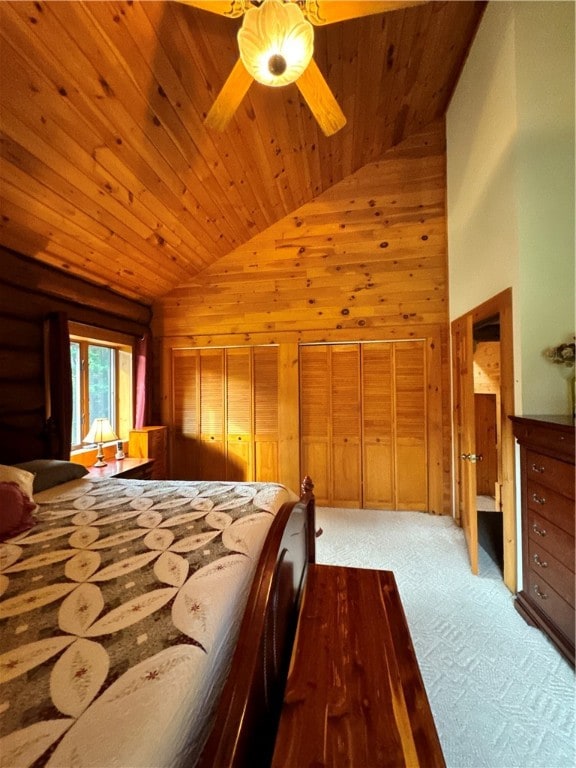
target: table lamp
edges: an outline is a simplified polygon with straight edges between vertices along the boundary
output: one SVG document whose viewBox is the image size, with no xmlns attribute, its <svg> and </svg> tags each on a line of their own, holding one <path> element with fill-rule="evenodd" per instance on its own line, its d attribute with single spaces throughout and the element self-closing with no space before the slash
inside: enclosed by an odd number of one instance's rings
<svg viewBox="0 0 576 768">
<path fill-rule="evenodd" d="M 102 467 L 108 464 L 104 460 L 103 443 L 118 440 L 118 437 L 112 427 L 108 418 L 95 418 L 92 423 L 90 430 L 83 440 L 82 443 L 97 444 L 98 449 L 97 454 L 97 460 L 94 467 Z"/>
</svg>

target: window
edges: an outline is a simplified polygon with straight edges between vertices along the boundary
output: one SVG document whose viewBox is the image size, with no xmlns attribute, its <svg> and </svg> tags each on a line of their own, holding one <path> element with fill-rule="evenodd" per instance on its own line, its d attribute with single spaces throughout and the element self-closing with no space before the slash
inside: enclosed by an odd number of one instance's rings
<svg viewBox="0 0 576 768">
<path fill-rule="evenodd" d="M 133 425 L 132 384 L 132 343 L 130 338 L 124 336 L 70 323 L 70 345 L 72 376 L 73 408 L 72 425 L 72 450 L 81 448 L 83 437 L 87 434 L 94 419 L 102 417 L 108 418 L 119 438 L 127 439 L 129 431 Z"/>
</svg>

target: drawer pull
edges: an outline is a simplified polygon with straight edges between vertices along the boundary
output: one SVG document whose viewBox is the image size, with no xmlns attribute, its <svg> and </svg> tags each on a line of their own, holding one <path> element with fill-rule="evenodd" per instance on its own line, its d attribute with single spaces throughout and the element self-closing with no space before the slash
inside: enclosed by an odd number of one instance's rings
<svg viewBox="0 0 576 768">
<path fill-rule="evenodd" d="M 537 596 L 541 599 L 543 599 L 543 600 L 548 598 L 548 595 L 540 590 L 538 585 L 534 585 L 534 591 Z"/>
<path fill-rule="evenodd" d="M 533 523 L 532 528 L 533 532 L 537 535 L 543 537 L 547 535 L 547 533 L 546 529 L 541 528 L 536 524 L 538 523 Z"/>
<path fill-rule="evenodd" d="M 540 505 L 544 505 L 546 502 L 546 498 L 542 497 L 535 493 L 532 493 L 532 498 L 534 502 Z"/>
<path fill-rule="evenodd" d="M 533 556 L 533 560 L 536 565 L 541 568 L 546 568 L 549 566 L 548 565 L 547 561 L 542 561 L 537 553 L 536 552 Z"/>
<path fill-rule="evenodd" d="M 545 469 L 542 465 L 538 465 L 534 463 L 532 463 L 531 467 L 532 471 L 536 472 L 537 473 L 544 473 Z"/>
</svg>

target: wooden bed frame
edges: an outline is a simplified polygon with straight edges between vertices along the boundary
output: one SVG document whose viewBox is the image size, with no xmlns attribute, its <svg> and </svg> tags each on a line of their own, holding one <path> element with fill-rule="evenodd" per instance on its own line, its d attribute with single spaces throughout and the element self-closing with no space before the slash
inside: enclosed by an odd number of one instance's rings
<svg viewBox="0 0 576 768">
<path fill-rule="evenodd" d="M 306 577 L 308 563 L 315 563 L 315 501 L 312 480 L 306 476 L 302 482 L 300 501 L 284 504 L 274 518 L 258 563 L 241 625 L 237 646 L 209 736 L 197 765 L 201 768 L 259 768 L 270 764 L 297 622 L 301 596 Z M 30 431 L 9 427 L 0 421 L 0 435 L 9 438 L 0 447 L 0 463 L 12 464 L 49 455 L 45 432 L 33 432 L 37 440 L 30 440 Z"/>
<path fill-rule="evenodd" d="M 240 629 L 240 633 L 230 672 L 221 697 L 211 731 L 198 764 L 199 768 L 260 768 L 268 765 L 271 759 L 297 621 L 300 601 L 309 563 L 315 563 L 315 502 L 311 478 L 305 477 L 302 483 L 300 501 L 284 504 L 275 517 L 258 564 Z"/>
</svg>

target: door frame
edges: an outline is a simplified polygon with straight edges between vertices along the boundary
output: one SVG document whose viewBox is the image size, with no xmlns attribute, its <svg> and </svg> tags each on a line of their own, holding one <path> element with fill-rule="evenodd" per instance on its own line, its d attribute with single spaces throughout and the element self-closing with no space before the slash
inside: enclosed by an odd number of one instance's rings
<svg viewBox="0 0 576 768">
<path fill-rule="evenodd" d="M 501 428 L 501 455 L 499 471 L 501 490 L 501 500 L 503 516 L 503 582 L 514 593 L 517 587 L 517 538 L 515 472 L 515 443 L 510 416 L 514 415 L 514 382 L 512 289 L 508 288 L 453 321 L 464 324 L 469 316 L 472 321 L 467 327 L 472 328 L 477 323 L 498 315 L 500 326 L 500 406 Z M 461 500 L 459 496 L 461 485 L 455 481 L 459 473 L 455 472 L 454 496 L 456 513 L 460 507 Z M 457 403 L 456 382 L 453 378 L 452 385 L 453 402 Z M 463 413 L 462 420 L 467 416 Z M 455 426 L 453 419 L 453 431 Z"/>
</svg>

